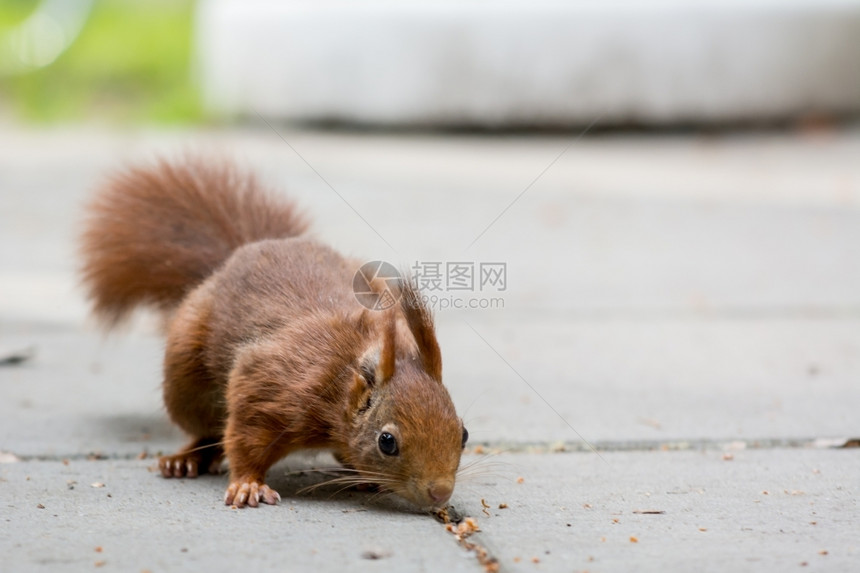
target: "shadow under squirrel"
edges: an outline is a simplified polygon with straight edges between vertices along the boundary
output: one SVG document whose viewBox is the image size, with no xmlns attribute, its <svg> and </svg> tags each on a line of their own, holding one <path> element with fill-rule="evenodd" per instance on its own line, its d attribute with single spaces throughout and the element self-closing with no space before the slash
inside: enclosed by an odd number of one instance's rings
<svg viewBox="0 0 860 573">
<path fill-rule="evenodd" d="M 445 506 L 452 493 L 467 433 L 441 380 L 441 358 L 431 314 L 407 279 L 400 282 L 401 302 L 384 312 L 367 309 L 357 301 L 351 285 L 360 264 L 303 235 L 308 225 L 291 202 L 271 196 L 252 176 L 223 161 L 209 162 L 194 157 L 175 162 L 161 160 L 151 165 L 130 168 L 112 177 L 90 203 L 81 243 L 83 280 L 97 316 L 107 328 L 116 326 L 138 306 L 154 307 L 167 317 L 163 391 L 166 409 L 171 419 L 193 439 L 175 455 L 159 458 L 163 477 L 194 477 L 207 471 L 217 472 L 226 454 L 230 475 L 224 503 L 240 506 L 277 503 L 281 496 L 265 484 L 265 474 L 276 461 L 299 449 L 326 448 L 359 479 L 375 484 L 425 509 Z"/>
</svg>

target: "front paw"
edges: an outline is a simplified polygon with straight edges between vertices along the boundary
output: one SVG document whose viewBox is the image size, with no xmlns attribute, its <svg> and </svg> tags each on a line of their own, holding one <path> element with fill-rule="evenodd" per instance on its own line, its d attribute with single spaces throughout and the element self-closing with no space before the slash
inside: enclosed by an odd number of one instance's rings
<svg viewBox="0 0 860 573">
<path fill-rule="evenodd" d="M 234 505 L 241 508 L 247 505 L 251 507 L 257 507 L 260 502 L 272 505 L 277 504 L 281 499 L 279 493 L 268 486 L 257 481 L 257 480 L 248 479 L 246 480 L 239 480 L 231 482 L 226 491 L 224 499 L 226 505 Z"/>
<path fill-rule="evenodd" d="M 199 471 L 199 456 L 183 452 L 178 454 L 159 458 L 159 469 L 163 477 L 168 478 L 180 478 L 184 477 L 191 478 L 197 478 Z"/>
</svg>

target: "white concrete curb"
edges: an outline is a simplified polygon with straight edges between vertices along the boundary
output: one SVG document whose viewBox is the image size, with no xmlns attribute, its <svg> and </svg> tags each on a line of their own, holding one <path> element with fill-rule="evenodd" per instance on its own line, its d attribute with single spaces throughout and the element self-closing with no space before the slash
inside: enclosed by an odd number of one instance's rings
<svg viewBox="0 0 860 573">
<path fill-rule="evenodd" d="M 602 114 L 601 122 L 656 124 L 775 120 L 809 113 L 846 114 L 860 112 L 860 0 L 665 1 L 644 3 L 568 1 L 369 2 L 233 0 L 208 0 L 200 4 L 197 39 L 200 77 L 207 107 L 221 114 L 254 114 L 295 121 L 339 121 L 389 125 L 472 125 L 499 126 L 585 124 Z"/>
</svg>

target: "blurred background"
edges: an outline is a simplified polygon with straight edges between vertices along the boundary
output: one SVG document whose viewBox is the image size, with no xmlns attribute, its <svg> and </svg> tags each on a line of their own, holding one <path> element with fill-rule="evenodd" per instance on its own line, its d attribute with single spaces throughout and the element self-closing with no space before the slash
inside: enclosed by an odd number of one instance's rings
<svg viewBox="0 0 860 573">
<path fill-rule="evenodd" d="M 409 267 L 418 262 L 504 262 L 508 267 L 503 309 L 439 312 L 440 337 L 446 354 L 446 378 L 477 442 L 522 443 L 642 440 L 789 438 L 848 434 L 856 425 L 860 343 L 860 0 L 648 1 L 368 2 L 227 0 L 1 0 L 0 22 L 0 334 L 7 349 L 36 347 L 37 382 L 74 374 L 79 388 L 99 384 L 96 371 L 143 379 L 91 408 L 130 420 L 143 409 L 157 417 L 160 340 L 153 326 L 126 349 L 134 370 L 115 360 L 122 353 L 95 334 L 77 278 L 76 239 L 86 198 L 107 174 L 125 164 L 188 151 L 234 156 L 308 209 L 317 236 L 347 253 Z M 58 397 L 51 406 L 35 381 L 4 402 L 10 418 L 32 416 L 32 452 L 39 452 L 45 425 L 56 424 L 82 448 L 99 444 L 102 434 Z M 139 431 L 117 423 L 121 436 Z"/>
<path fill-rule="evenodd" d="M 61 121 L 192 123 L 234 120 L 259 114 L 282 121 L 379 127 L 564 129 L 587 125 L 598 119 L 601 127 L 755 126 L 852 117 L 860 110 L 860 6 L 855 0 L 730 2 L 666 0 L 650 2 L 593 1 L 349 2 L 193 0 L 5 0 L 0 8 L 0 102 L 6 119 L 42 123 Z"/>
</svg>

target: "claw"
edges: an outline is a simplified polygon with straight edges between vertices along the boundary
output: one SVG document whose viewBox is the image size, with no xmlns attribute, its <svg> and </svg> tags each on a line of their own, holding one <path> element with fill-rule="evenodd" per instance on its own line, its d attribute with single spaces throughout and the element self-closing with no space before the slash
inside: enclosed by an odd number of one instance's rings
<svg viewBox="0 0 860 573">
<path fill-rule="evenodd" d="M 268 486 L 255 481 L 237 482 L 230 483 L 225 493 L 224 501 L 226 505 L 234 505 L 240 508 L 247 506 L 252 507 L 258 507 L 260 502 L 271 505 L 277 504 L 281 499 L 279 494 Z"/>
</svg>

